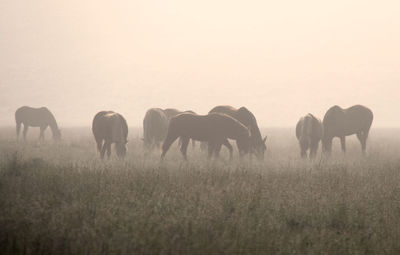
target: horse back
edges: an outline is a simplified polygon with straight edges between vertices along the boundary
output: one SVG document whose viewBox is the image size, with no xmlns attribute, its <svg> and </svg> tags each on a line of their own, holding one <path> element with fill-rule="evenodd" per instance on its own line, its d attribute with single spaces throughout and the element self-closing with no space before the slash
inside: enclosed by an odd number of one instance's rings
<svg viewBox="0 0 400 255">
<path fill-rule="evenodd" d="M 95 135 L 96 140 L 103 139 L 107 140 L 109 142 L 126 142 L 127 138 L 128 131 L 128 127 L 126 121 L 122 115 L 118 113 L 111 111 L 101 111 L 95 115 L 92 125 L 92 130 L 94 137 Z"/>
<path fill-rule="evenodd" d="M 163 140 L 167 132 L 169 119 L 163 110 L 159 108 L 152 108 L 147 111 L 143 120 L 143 131 L 145 142 L 149 142 L 154 138 L 157 140 Z"/>
<path fill-rule="evenodd" d="M 18 123 L 23 123 L 34 127 L 46 125 L 51 125 L 56 122 L 54 117 L 50 110 L 46 107 L 35 108 L 27 106 L 23 106 L 19 108 L 18 108 L 15 113 L 15 121 Z"/>
<path fill-rule="evenodd" d="M 168 119 L 170 119 L 175 116 L 181 113 L 182 113 L 182 112 L 174 108 L 167 108 L 163 110 L 164 114 L 166 115 Z"/>
<path fill-rule="evenodd" d="M 345 109 L 343 109 L 338 106 L 334 106 L 329 109 L 325 115 L 323 120 L 324 134 L 330 136 L 345 136 L 354 134 L 363 131 L 368 132 L 373 120 L 373 115 L 372 111 L 368 108 L 364 106 L 360 105 L 355 105 Z"/>
<path fill-rule="evenodd" d="M 211 113 L 207 115 L 197 115 L 189 113 L 183 113 L 178 115 L 171 119 L 168 131 L 169 136 L 182 136 L 195 139 L 196 140 L 203 141 L 222 140 L 228 138 L 235 139 L 240 136 L 242 136 L 246 133 L 249 134 L 248 129 L 241 123 L 232 117 L 226 114 L 220 113 Z"/>
</svg>

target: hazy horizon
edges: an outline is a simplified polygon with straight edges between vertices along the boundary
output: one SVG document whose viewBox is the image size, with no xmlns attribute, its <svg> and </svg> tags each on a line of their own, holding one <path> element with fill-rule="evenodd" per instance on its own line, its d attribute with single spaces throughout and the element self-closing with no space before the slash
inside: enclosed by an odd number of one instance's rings
<svg viewBox="0 0 400 255">
<path fill-rule="evenodd" d="M 131 127 L 140 127 L 147 108 L 155 107 L 191 110 L 204 115 L 215 105 L 245 106 L 255 114 L 260 127 L 293 127 L 300 117 L 310 112 L 322 119 L 327 109 L 333 105 L 348 107 L 355 104 L 367 105 L 374 113 L 373 127 L 400 127 L 399 103 L 400 67 L 400 17 L 398 13 L 400 3 L 396 1 L 377 1 L 369 2 L 352 0 L 331 2 L 313 1 L 207 1 L 196 2 L 179 0 L 163 1 L 77 1 L 57 2 L 46 0 L 37 2 L 3 0 L 0 4 L 0 126 L 14 126 L 14 111 L 25 104 L 34 107 L 46 106 L 53 112 L 60 126 L 90 126 L 94 114 L 101 110 L 114 110 L 124 115 Z"/>
</svg>

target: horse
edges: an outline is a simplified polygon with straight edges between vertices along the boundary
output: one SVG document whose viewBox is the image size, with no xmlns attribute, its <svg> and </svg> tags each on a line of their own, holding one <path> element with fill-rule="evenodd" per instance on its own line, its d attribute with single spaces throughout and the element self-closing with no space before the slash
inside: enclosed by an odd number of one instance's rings
<svg viewBox="0 0 400 255">
<path fill-rule="evenodd" d="M 143 137 L 144 144 L 147 149 L 152 149 L 154 146 L 159 147 L 161 142 L 164 140 L 167 134 L 169 120 L 167 116 L 163 110 L 159 108 L 152 108 L 147 111 L 143 120 L 143 133 L 144 139 Z"/>
<path fill-rule="evenodd" d="M 40 133 L 39 140 L 44 140 L 44 132 L 49 125 L 52 132 L 53 138 L 55 141 L 59 141 L 61 138 L 61 133 L 55 118 L 53 114 L 46 107 L 34 108 L 27 106 L 22 106 L 16 110 L 15 115 L 16 127 L 17 141 L 19 138 L 20 130 L 21 128 L 21 124 L 25 125 L 24 126 L 23 135 L 24 140 L 26 140 L 26 136 L 29 126 L 36 127 L 40 127 Z"/>
<path fill-rule="evenodd" d="M 167 117 L 169 121 L 172 117 L 174 117 L 179 114 L 183 112 L 181 111 L 180 111 L 174 108 L 167 108 L 163 110 L 164 113 Z"/>
<path fill-rule="evenodd" d="M 240 107 L 242 108 L 237 109 L 231 106 L 225 105 L 220 105 L 222 106 L 217 106 L 210 110 L 209 113 L 223 113 L 228 115 L 234 118 L 240 122 L 244 125 L 250 130 L 251 136 L 251 150 L 256 156 L 260 160 L 264 160 L 264 155 L 266 148 L 265 144 L 267 137 L 262 138 L 255 116 L 245 107 Z"/>
<path fill-rule="evenodd" d="M 188 113 L 197 114 L 193 111 L 189 110 L 185 111 L 181 111 L 174 108 L 167 108 L 163 110 L 166 115 L 168 119 L 169 122 L 173 116 L 174 117 L 178 115 L 179 114 L 184 113 Z M 195 146 L 195 140 L 192 139 L 192 148 L 196 147 Z M 180 138 L 179 143 L 180 146 L 182 142 Z"/>
<path fill-rule="evenodd" d="M 119 158 L 124 158 L 127 150 L 126 146 L 127 142 L 128 128 L 127 122 L 121 114 L 110 111 L 101 111 L 96 114 L 93 120 L 92 125 L 92 131 L 97 144 L 97 149 L 100 153 L 101 160 L 103 159 L 106 151 L 108 158 L 110 158 L 111 152 L 111 147 L 112 143 L 116 143 L 115 144 L 116 153 Z"/>
<path fill-rule="evenodd" d="M 296 126 L 296 136 L 299 142 L 300 148 L 300 154 L 302 158 L 307 157 L 307 151 L 310 150 L 309 155 L 310 159 L 314 158 L 318 149 L 320 140 L 322 139 L 323 133 L 323 129 L 321 121 L 310 113 L 305 116 L 301 118 L 298 122 Z"/>
<path fill-rule="evenodd" d="M 368 108 L 364 106 L 360 105 L 355 105 L 349 108 L 344 109 L 336 105 L 328 109 L 323 119 L 323 131 L 324 133 L 322 141 L 323 147 L 324 152 L 329 155 L 331 152 L 332 145 L 332 141 L 334 137 L 339 137 L 341 141 L 341 147 L 344 154 L 346 150 L 345 137 L 351 135 L 356 134 L 361 144 L 362 154 L 364 155 L 366 151 L 366 143 L 371 125 L 373 121 L 373 115 L 372 111 Z"/>
<path fill-rule="evenodd" d="M 228 148 L 230 148 L 230 158 L 232 158 L 232 148 L 228 142 L 227 138 L 236 140 L 240 155 L 242 156 L 249 152 L 250 140 L 250 132 L 248 128 L 232 117 L 225 114 L 213 113 L 206 115 L 197 115 L 189 113 L 182 113 L 172 118 L 170 122 L 167 135 L 162 146 L 162 150 L 161 159 L 163 159 L 171 145 L 178 137 L 182 138 L 181 152 L 185 160 L 187 160 L 187 147 L 190 139 L 201 141 L 208 142 L 208 158 L 210 158 L 214 155 L 217 159 L 222 145 L 228 143 Z"/>
</svg>

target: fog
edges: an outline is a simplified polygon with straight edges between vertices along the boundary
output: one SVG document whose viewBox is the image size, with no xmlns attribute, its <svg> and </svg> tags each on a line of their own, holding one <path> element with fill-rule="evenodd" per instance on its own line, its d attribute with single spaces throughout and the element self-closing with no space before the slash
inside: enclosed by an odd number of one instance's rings
<svg viewBox="0 0 400 255">
<path fill-rule="evenodd" d="M 400 67 L 400 3 L 396 1 L 365 1 L 348 0 L 328 1 L 230 1 L 226 0 L 214 1 L 157 0 L 135 1 L 122 0 L 114 1 L 52 1 L 48 0 L 32 1 L 1 0 L 0 5 L 0 126 L 14 125 L 14 111 L 23 104 L 35 107 L 46 106 L 53 112 L 61 127 L 90 125 L 94 114 L 101 110 L 114 110 L 124 115 L 130 126 L 140 126 L 146 110 L 152 107 L 190 109 L 203 115 L 216 105 L 227 104 L 238 107 L 246 105 L 256 116 L 261 127 L 294 126 L 301 115 L 311 112 L 321 118 L 329 107 L 336 104 L 345 107 L 360 103 L 371 108 L 375 115 L 373 127 L 400 127 L 399 103 Z"/>
</svg>

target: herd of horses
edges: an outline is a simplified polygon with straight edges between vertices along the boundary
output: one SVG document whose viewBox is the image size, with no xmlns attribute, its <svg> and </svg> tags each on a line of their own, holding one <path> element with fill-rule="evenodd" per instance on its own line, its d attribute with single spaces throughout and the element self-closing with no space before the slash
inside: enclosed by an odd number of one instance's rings
<svg viewBox="0 0 400 255">
<path fill-rule="evenodd" d="M 172 144 L 179 138 L 180 150 L 184 158 L 187 159 L 187 150 L 190 139 L 195 147 L 195 141 L 201 141 L 201 148 L 208 148 L 208 158 L 214 157 L 218 158 L 222 145 L 228 148 L 231 160 L 233 156 L 233 148 L 228 139 L 235 140 L 241 158 L 245 154 L 255 155 L 259 160 L 263 160 L 266 147 L 266 135 L 263 139 L 254 114 L 245 107 L 236 108 L 225 105 L 215 107 L 206 115 L 199 115 L 192 111 L 181 111 L 171 108 L 166 109 L 152 108 L 147 111 L 143 120 L 143 140 L 145 149 L 150 150 L 161 145 L 162 152 L 161 159 L 163 159 Z M 356 134 L 361 144 L 362 153 L 365 154 L 368 135 L 373 119 L 373 112 L 368 108 L 361 105 L 355 105 L 346 109 L 335 105 L 327 111 L 322 121 L 310 113 L 299 119 L 296 128 L 296 136 L 299 142 L 301 157 L 315 158 L 321 140 L 323 152 L 329 155 L 331 151 L 333 138 L 340 137 L 342 151 L 346 150 L 345 140 L 346 136 Z M 126 120 L 121 114 L 111 111 L 101 111 L 95 115 L 92 124 L 92 130 L 101 159 L 106 155 L 111 157 L 111 145 L 115 144 L 116 155 L 121 158 L 125 157 L 128 131 L 128 126 Z M 29 126 L 40 127 L 40 140 L 44 140 L 44 131 L 50 126 L 54 140 L 61 140 L 61 133 L 54 116 L 46 107 L 36 108 L 24 106 L 15 111 L 17 139 L 20 133 L 21 125 L 24 125 L 23 135 L 25 140 Z"/>
</svg>

